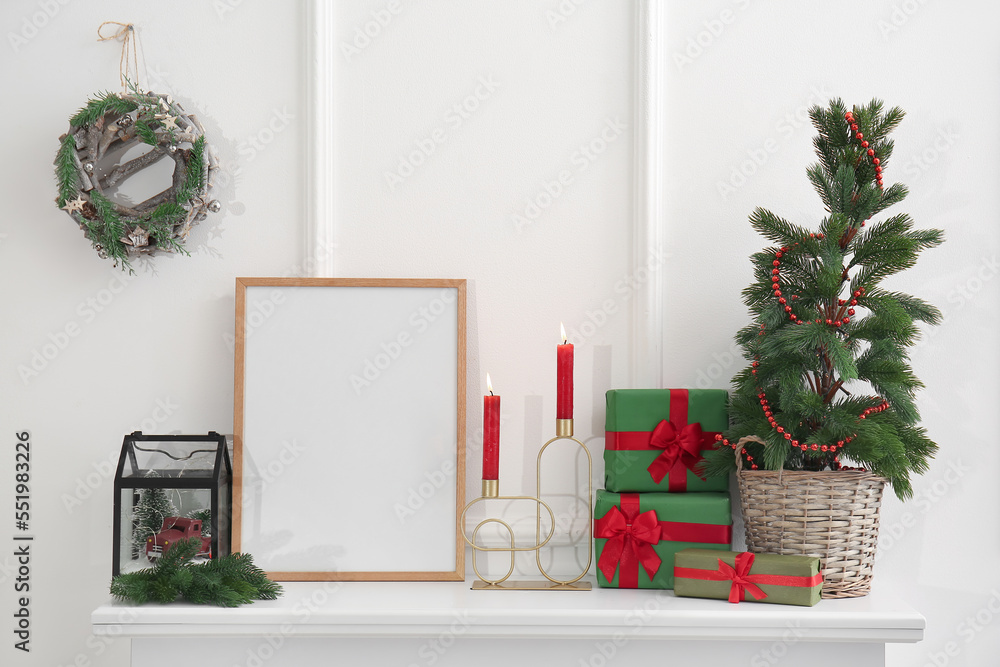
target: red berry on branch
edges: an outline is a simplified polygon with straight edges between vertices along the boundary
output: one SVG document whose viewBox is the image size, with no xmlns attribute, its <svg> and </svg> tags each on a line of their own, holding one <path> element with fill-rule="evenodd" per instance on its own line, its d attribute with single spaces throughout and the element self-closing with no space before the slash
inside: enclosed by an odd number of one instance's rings
<svg viewBox="0 0 1000 667">
<path fill-rule="evenodd" d="M 772 263 L 773 266 L 776 267 L 780 266 L 780 262 L 778 260 L 774 260 Z"/>
<path fill-rule="evenodd" d="M 881 163 L 880 162 L 879 158 L 873 158 L 872 163 L 877 166 Z M 878 169 L 876 169 L 876 171 L 881 171 Z"/>
<path fill-rule="evenodd" d="M 817 443 L 816 445 L 815 443 L 811 445 L 810 448 L 813 451 L 817 451 L 819 447 Z"/>
<path fill-rule="evenodd" d="M 867 153 L 871 158 L 875 154 L 873 149 L 869 148 L 867 151 Z"/>
<path fill-rule="evenodd" d="M 853 299 L 849 302 L 851 306 L 857 305 L 857 300 L 855 299 Z"/>
<path fill-rule="evenodd" d="M 826 319 L 826 321 L 825 321 L 827 325 L 832 325 L 833 323 L 832 319 Z"/>
<path fill-rule="evenodd" d="M 846 324 L 850 322 L 850 318 L 848 317 L 843 317 L 841 321 Z"/>
<path fill-rule="evenodd" d="M 854 315 L 855 313 L 855 309 L 853 308 L 849 308 L 847 311 L 848 315 Z"/>
<path fill-rule="evenodd" d="M 864 148 L 868 148 L 869 147 L 869 143 L 868 141 L 864 141 L 863 140 L 862 145 Z M 859 140 L 861 137 L 862 139 L 862 136 L 860 132 L 858 135 Z"/>
</svg>

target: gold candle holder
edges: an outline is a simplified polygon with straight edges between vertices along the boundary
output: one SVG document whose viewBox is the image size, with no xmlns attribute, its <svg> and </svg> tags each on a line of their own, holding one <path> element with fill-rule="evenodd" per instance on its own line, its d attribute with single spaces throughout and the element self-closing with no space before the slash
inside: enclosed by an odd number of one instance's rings
<svg viewBox="0 0 1000 667">
<path fill-rule="evenodd" d="M 483 480 L 483 496 L 473 500 L 466 505 L 459 520 L 459 525 L 463 538 L 473 549 L 473 568 L 478 580 L 472 583 L 472 590 L 592 590 L 592 583 L 579 581 L 588 573 L 592 561 L 593 519 L 592 457 L 587 447 L 573 436 L 573 419 L 557 419 L 555 437 L 547 441 L 540 449 L 536 461 L 536 496 L 499 496 L 497 480 Z M 588 489 L 587 503 L 588 511 L 588 562 L 581 572 L 573 578 L 564 580 L 555 578 L 546 571 L 541 562 L 540 551 L 553 537 L 556 524 L 554 513 L 549 505 L 541 500 L 541 464 L 544 451 L 557 440 L 569 440 L 577 444 L 587 455 L 588 465 L 587 473 Z M 470 508 L 477 503 L 492 500 L 528 500 L 536 502 L 536 529 L 535 542 L 532 546 L 517 547 L 513 530 L 510 525 L 500 519 L 486 518 L 476 526 L 470 539 L 465 530 L 465 517 Z M 497 579 L 486 579 L 479 570 L 476 555 L 480 552 L 508 552 L 510 556 L 510 566 L 504 576 Z M 508 581 L 514 569 L 516 552 L 534 551 L 538 570 L 547 581 Z M 509 547 L 487 547 L 476 544 L 476 538 L 483 526 L 490 523 L 498 524 L 504 527 L 509 537 Z M 541 533 L 542 507 L 550 515 L 550 525 L 548 533 L 543 540 Z"/>
</svg>

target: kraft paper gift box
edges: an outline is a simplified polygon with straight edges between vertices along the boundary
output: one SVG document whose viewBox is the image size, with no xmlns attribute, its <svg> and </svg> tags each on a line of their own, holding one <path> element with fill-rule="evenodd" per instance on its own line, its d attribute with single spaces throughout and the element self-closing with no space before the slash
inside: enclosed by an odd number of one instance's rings
<svg viewBox="0 0 1000 667">
<path fill-rule="evenodd" d="M 715 446 L 716 435 L 728 428 L 727 391 L 713 389 L 628 389 L 607 391 L 605 463 L 605 488 L 617 492 L 720 492 L 728 490 L 728 476 L 704 478 L 699 472 L 703 450 Z"/>
<path fill-rule="evenodd" d="M 743 600 L 768 603 L 809 606 L 815 605 L 821 598 L 822 580 L 819 558 L 810 556 L 724 552 L 705 549 L 691 548 L 677 552 L 674 563 L 674 593 L 679 596 L 727 599 L 735 604 Z"/>
</svg>

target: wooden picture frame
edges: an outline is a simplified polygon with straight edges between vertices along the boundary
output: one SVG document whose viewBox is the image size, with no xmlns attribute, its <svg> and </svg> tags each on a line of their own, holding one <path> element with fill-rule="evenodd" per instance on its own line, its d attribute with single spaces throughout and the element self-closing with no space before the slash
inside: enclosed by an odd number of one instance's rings
<svg viewBox="0 0 1000 667">
<path fill-rule="evenodd" d="M 419 580 L 465 580 L 464 545 L 457 523 L 465 501 L 466 281 L 433 279 L 236 278 L 236 300 L 233 516 L 233 551 L 247 551 L 270 577 L 278 581 Z"/>
</svg>

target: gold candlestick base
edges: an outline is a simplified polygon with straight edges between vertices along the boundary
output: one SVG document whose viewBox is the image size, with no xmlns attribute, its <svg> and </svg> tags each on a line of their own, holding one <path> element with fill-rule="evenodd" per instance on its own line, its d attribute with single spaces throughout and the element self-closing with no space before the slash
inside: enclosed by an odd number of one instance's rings
<svg viewBox="0 0 1000 667">
<path fill-rule="evenodd" d="M 525 580 L 513 581 L 507 581 L 496 584 L 490 584 L 483 580 L 478 580 L 473 582 L 471 590 L 519 590 L 542 591 L 560 590 L 569 591 L 587 591 L 592 590 L 592 586 L 591 582 L 576 582 L 571 584 L 555 583 L 551 581 L 529 581 Z"/>
<path fill-rule="evenodd" d="M 573 419 L 557 419 L 557 435 L 542 446 L 536 460 L 536 491 L 539 497 L 525 496 L 500 496 L 498 492 L 498 480 L 482 480 L 483 495 L 467 504 L 461 514 L 459 527 L 464 540 L 473 548 L 473 568 L 480 581 L 473 582 L 472 590 L 592 590 L 591 582 L 579 582 L 589 570 L 592 561 L 593 519 L 592 456 L 584 444 L 573 437 Z M 541 463 L 543 454 L 550 444 L 559 440 L 572 440 L 587 454 L 588 466 L 587 476 L 588 484 L 588 562 L 579 575 L 569 580 L 556 579 L 549 575 L 541 564 L 540 551 L 553 537 L 555 530 L 555 516 L 550 506 L 541 499 Z M 475 527 L 471 540 L 465 531 L 465 517 L 470 508 L 478 502 L 484 502 L 489 499 L 506 500 L 530 500 L 536 502 L 536 534 L 534 546 L 516 547 L 514 533 L 510 525 L 500 519 L 486 518 Z M 492 552 L 504 551 L 510 553 L 510 565 L 506 574 L 498 579 L 487 579 L 478 570 L 477 555 L 479 551 Z M 538 570 L 547 581 L 507 581 L 515 567 L 515 554 L 520 551 L 535 551 Z M 490 522 L 503 526 L 509 535 L 509 547 L 487 547 L 476 545 L 476 538 L 482 527 Z M 550 527 L 544 541 L 541 536 L 541 513 L 543 506 L 550 516 Z"/>
</svg>

